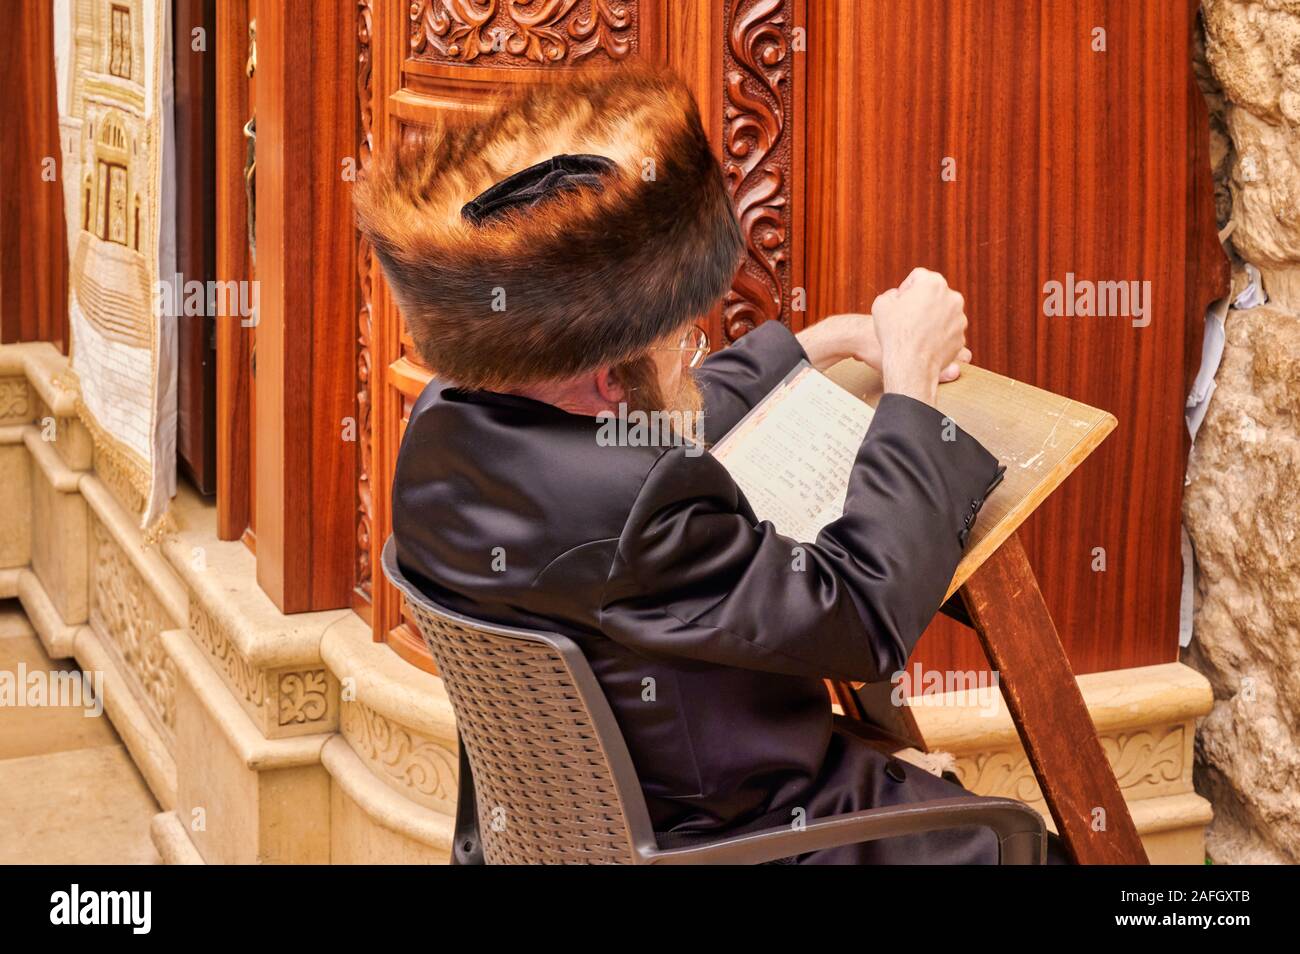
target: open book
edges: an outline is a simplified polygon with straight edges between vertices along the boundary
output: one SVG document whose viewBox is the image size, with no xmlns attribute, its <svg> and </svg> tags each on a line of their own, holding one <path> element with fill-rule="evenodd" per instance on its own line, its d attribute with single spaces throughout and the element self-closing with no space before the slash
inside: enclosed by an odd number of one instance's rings
<svg viewBox="0 0 1300 954">
<path fill-rule="evenodd" d="M 760 519 L 769 520 L 780 533 L 802 542 L 813 542 L 821 528 L 843 514 L 851 469 L 882 392 L 879 374 L 860 362 L 844 361 L 823 375 L 804 361 L 711 450 L 715 457 L 727 468 Z M 1004 479 L 983 504 L 948 592 L 950 597 L 1117 424 L 1115 418 L 1106 412 L 973 366 L 965 366 L 959 380 L 939 386 L 938 409 L 982 443 L 1007 469 Z"/>
</svg>

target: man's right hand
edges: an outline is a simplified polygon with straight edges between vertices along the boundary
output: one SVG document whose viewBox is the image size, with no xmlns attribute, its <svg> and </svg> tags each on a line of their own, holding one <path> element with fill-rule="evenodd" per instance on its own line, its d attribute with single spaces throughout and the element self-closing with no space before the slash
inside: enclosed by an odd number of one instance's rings
<svg viewBox="0 0 1300 954">
<path fill-rule="evenodd" d="M 954 362 L 970 354 L 964 351 L 967 322 L 963 296 L 949 288 L 942 274 L 916 267 L 898 288 L 888 290 L 875 299 L 871 311 L 882 354 L 882 372 L 884 391 L 903 394 L 931 405 L 935 403 L 940 375 Z"/>
</svg>

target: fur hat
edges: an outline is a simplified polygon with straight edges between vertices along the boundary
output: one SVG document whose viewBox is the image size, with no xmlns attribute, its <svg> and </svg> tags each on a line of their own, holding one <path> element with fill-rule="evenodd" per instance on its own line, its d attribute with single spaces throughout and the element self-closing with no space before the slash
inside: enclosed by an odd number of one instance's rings
<svg viewBox="0 0 1300 954">
<path fill-rule="evenodd" d="M 422 359 L 444 379 L 472 389 L 517 386 L 572 376 L 633 357 L 673 330 L 708 312 L 728 289 L 743 250 L 740 229 L 689 89 L 671 73 L 634 68 L 596 74 L 572 73 L 566 79 L 525 86 L 484 114 L 448 110 L 423 134 L 377 160 L 354 190 L 359 227 L 370 240 Z"/>
</svg>

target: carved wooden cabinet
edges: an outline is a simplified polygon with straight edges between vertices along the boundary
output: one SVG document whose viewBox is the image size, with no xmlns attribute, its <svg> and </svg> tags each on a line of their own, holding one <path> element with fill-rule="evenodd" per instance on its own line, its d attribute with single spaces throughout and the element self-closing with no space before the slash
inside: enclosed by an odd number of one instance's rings
<svg viewBox="0 0 1300 954">
<path fill-rule="evenodd" d="M 915 264 L 939 269 L 966 295 L 977 363 L 1113 411 L 1121 424 L 1107 444 L 1022 532 L 1076 673 L 1164 662 L 1176 659 L 1181 485 L 1186 448 L 1181 413 L 1189 358 L 1199 352 L 1199 315 L 1224 278 L 1214 232 L 1203 107 L 1189 79 L 1194 2 L 1152 4 L 1101 0 L 358 0 L 360 162 L 443 110 L 473 109 L 519 77 L 640 60 L 670 65 L 692 85 L 747 239 L 745 260 L 708 330 L 714 344 L 731 342 L 762 321 L 781 320 L 795 329 L 837 311 L 868 311 L 875 295 L 898 283 Z M 370 253 L 358 247 L 362 466 L 358 536 L 359 591 L 371 599 L 375 635 L 419 666 L 429 663 L 392 590 L 372 571 L 390 525 L 388 493 L 404 420 L 430 373 L 421 366 Z M 1142 328 L 1122 319 L 1054 319 L 1044 315 L 1043 285 L 1070 273 L 1093 281 L 1151 281 L 1151 321 Z M 916 658 L 927 666 L 982 670 L 986 664 L 971 633 L 941 622 L 923 639 Z"/>
</svg>

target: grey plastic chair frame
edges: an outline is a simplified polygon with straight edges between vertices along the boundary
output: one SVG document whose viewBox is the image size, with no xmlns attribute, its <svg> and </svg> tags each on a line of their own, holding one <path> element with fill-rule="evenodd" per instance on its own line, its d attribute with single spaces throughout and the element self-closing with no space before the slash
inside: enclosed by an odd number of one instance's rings
<svg viewBox="0 0 1300 954">
<path fill-rule="evenodd" d="M 408 581 L 397 565 L 395 543 L 390 536 L 382 552 L 383 572 L 405 597 L 447 687 L 458 722 L 459 784 L 452 864 L 511 863 L 578 859 L 635 864 L 750 864 L 770 862 L 810 852 L 891 837 L 961 827 L 984 826 L 993 830 L 1000 844 L 1000 864 L 1043 864 L 1046 851 L 1045 826 L 1039 813 L 1014 799 L 968 796 L 881 807 L 807 821 L 802 827 L 785 825 L 664 849 L 652 828 L 644 796 L 623 737 L 601 688 L 580 648 L 566 636 L 496 625 L 461 615 L 438 605 Z M 498 699 L 474 699 L 474 685 L 447 651 L 451 640 L 480 638 L 542 660 L 553 684 L 573 691 L 563 702 L 564 716 L 577 726 L 585 744 L 577 751 L 556 732 L 538 732 L 536 738 L 503 740 L 490 737 L 501 728 L 502 705 L 512 715 L 545 707 L 549 699 L 532 690 L 531 678 L 489 659 L 482 670 L 507 689 Z M 551 766 L 581 760 L 588 773 L 580 781 L 513 816 L 533 822 L 511 833 L 511 844 L 494 843 L 492 820 L 479 818 L 475 782 L 504 764 L 491 747 L 508 740 L 516 752 L 509 759 L 518 778 L 521 745 L 525 753 L 553 748 Z M 575 851 L 554 844 L 554 832 L 574 830 L 563 818 L 546 828 L 568 809 L 581 815 L 584 794 L 599 802 L 595 815 L 607 823 L 601 831 L 581 832 L 585 844 Z M 500 800 L 509 802 L 515 791 L 506 780 L 489 777 Z M 472 646 L 466 658 L 479 661 Z M 547 719 L 545 711 L 525 717 Z"/>
</svg>

